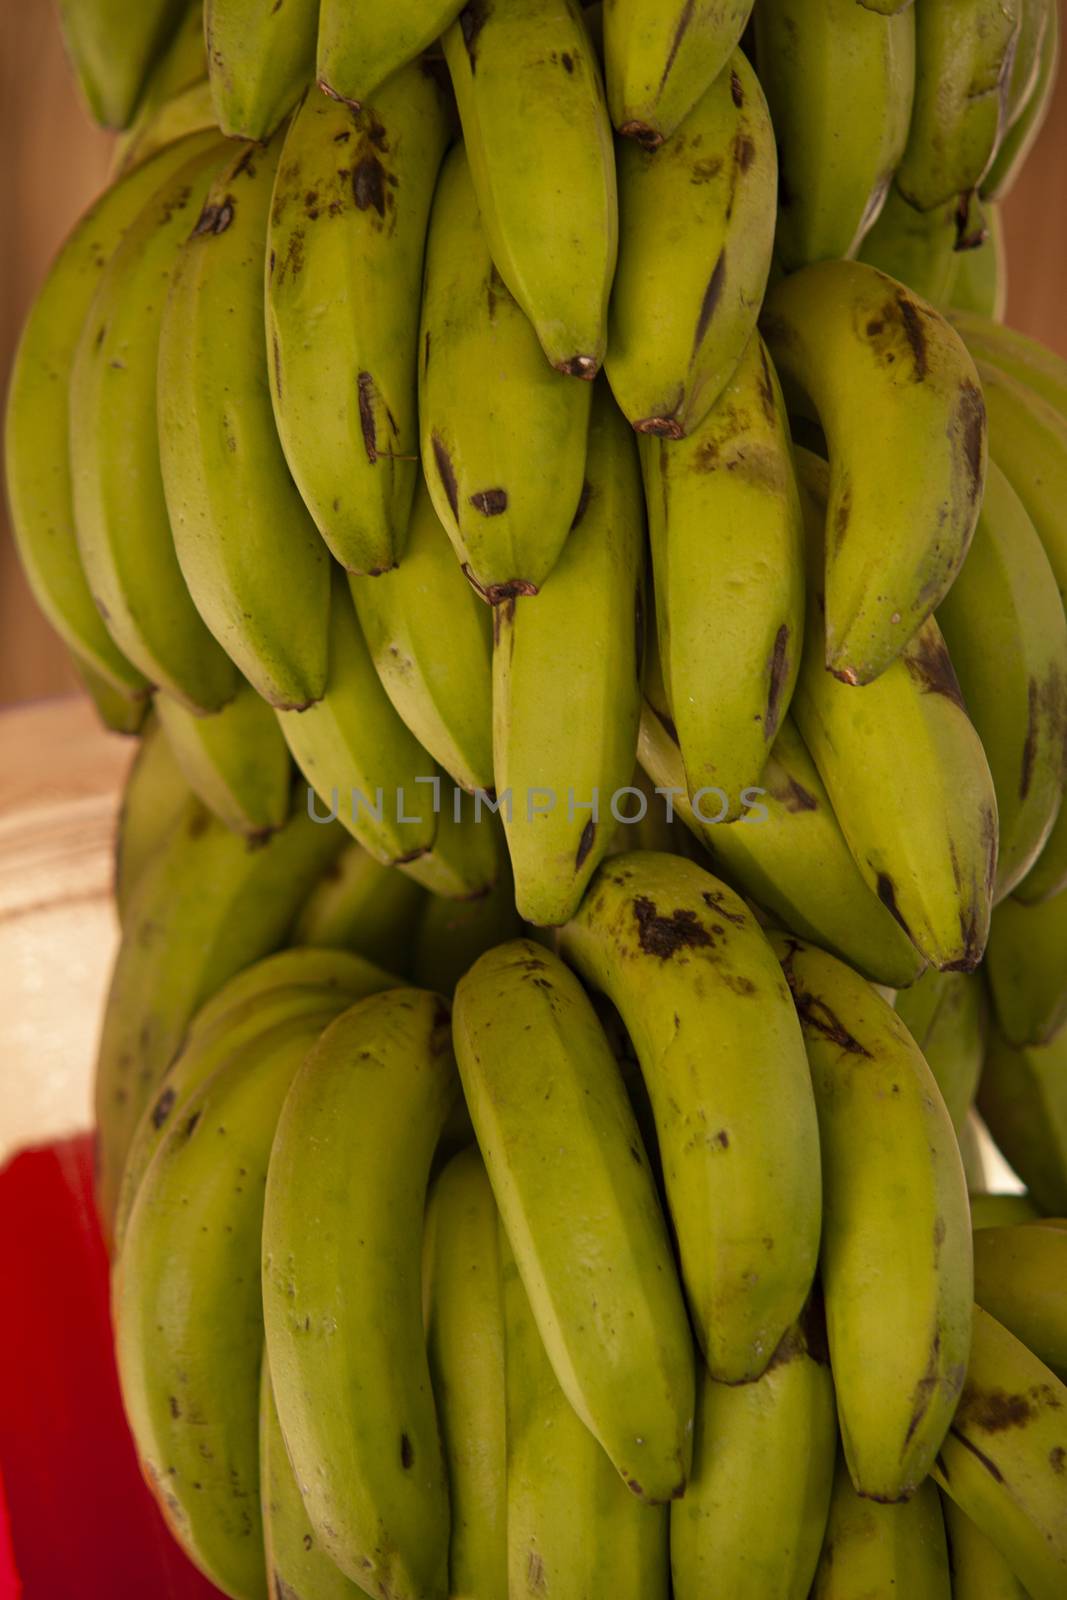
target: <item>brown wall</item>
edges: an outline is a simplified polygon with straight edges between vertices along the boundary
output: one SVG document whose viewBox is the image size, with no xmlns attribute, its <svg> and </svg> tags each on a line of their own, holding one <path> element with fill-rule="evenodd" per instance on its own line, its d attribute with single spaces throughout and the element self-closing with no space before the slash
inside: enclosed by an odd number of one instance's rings
<svg viewBox="0 0 1067 1600">
<path fill-rule="evenodd" d="M 95 128 L 79 104 L 63 55 L 53 0 L 0 0 L 0 203 L 4 240 L 0 258 L 0 382 L 4 388 L 20 321 L 49 260 L 78 214 L 104 181 L 109 158 L 110 137 Z M 1005 206 L 1009 283 L 1008 322 L 1044 340 L 1067 358 L 1067 71 L 1062 71 L 1053 110 L 1027 168 Z M 64 652 L 35 608 L 17 565 L 5 520 L 0 519 L 0 705 L 63 692 L 77 686 Z M 1061 1 L 1067 34 L 1067 0 Z"/>
</svg>

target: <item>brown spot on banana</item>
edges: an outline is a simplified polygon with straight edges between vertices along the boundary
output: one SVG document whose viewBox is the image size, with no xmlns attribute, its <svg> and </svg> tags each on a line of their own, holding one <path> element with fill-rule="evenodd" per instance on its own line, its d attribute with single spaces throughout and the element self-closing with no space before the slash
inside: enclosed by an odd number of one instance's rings
<svg viewBox="0 0 1067 1600">
<path fill-rule="evenodd" d="M 790 664 L 789 651 L 790 629 L 783 622 L 776 634 L 769 667 L 769 690 L 764 722 L 764 736 L 768 743 L 774 738 L 779 725 L 783 708 L 782 700 Z"/>
<path fill-rule="evenodd" d="M 952 427 L 952 431 L 959 439 L 968 475 L 967 495 L 973 504 L 980 498 L 984 478 L 983 465 L 987 422 L 984 398 L 979 388 L 967 379 L 960 386 Z"/>
<path fill-rule="evenodd" d="M 895 885 L 889 875 L 883 872 L 878 874 L 876 886 L 878 897 L 906 934 L 911 937 L 909 928 L 897 905 Z"/>
<path fill-rule="evenodd" d="M 491 12 L 492 7 L 488 0 L 472 0 L 460 14 L 459 21 L 472 76 L 475 74 L 477 65 L 477 39 Z"/>
<path fill-rule="evenodd" d="M 1030 790 L 1037 751 L 1038 737 L 1039 693 L 1037 681 L 1031 676 L 1028 681 L 1027 699 L 1028 703 L 1027 728 L 1023 748 L 1019 792 L 1020 800 L 1025 800 Z"/>
<path fill-rule="evenodd" d="M 484 516 L 491 517 L 503 514 L 508 509 L 508 495 L 506 489 L 498 487 L 476 492 L 469 496 L 469 503 Z"/>
<path fill-rule="evenodd" d="M 223 201 L 218 203 L 205 203 L 197 222 L 192 231 L 192 237 L 209 235 L 218 236 L 225 232 L 233 222 L 235 211 L 235 203 L 231 195 L 227 195 Z"/>
<path fill-rule="evenodd" d="M 926 1370 L 916 1385 L 912 1400 L 912 1410 L 904 1440 L 904 1449 L 906 1449 L 917 1429 L 928 1411 L 939 1383 L 940 1332 L 936 1331 L 933 1339 Z"/>
<path fill-rule="evenodd" d="M 358 406 L 361 430 L 368 462 L 375 465 L 378 458 L 376 443 L 376 426 L 373 407 L 374 385 L 373 377 L 369 372 L 361 371 L 357 377 Z"/>
<path fill-rule="evenodd" d="M 940 635 L 926 628 L 912 640 L 903 657 L 909 673 L 925 693 L 939 694 L 948 699 L 966 714 L 966 707 L 947 647 Z"/>
<path fill-rule="evenodd" d="M 432 434 L 432 444 L 436 466 L 441 484 L 445 491 L 453 516 L 458 522 L 459 510 L 458 486 L 455 472 L 449 452 L 439 434 L 435 430 Z"/>
<path fill-rule="evenodd" d="M 720 252 L 706 287 L 696 325 L 693 347 L 695 351 L 704 339 L 724 287 L 726 270 L 726 252 L 724 246 Z"/>
<path fill-rule="evenodd" d="M 657 92 L 661 94 L 675 62 L 680 47 L 691 23 L 695 7 L 695 0 L 686 0 L 679 16 Z"/>
<path fill-rule="evenodd" d="M 667 961 L 685 949 L 712 945 L 711 936 L 699 921 L 696 913 L 689 908 L 679 908 L 667 915 L 660 914 L 652 901 L 643 895 L 633 900 L 633 908 L 638 931 L 638 943 L 643 953 Z"/>
<path fill-rule="evenodd" d="M 580 871 L 594 845 L 597 830 L 595 822 L 591 818 L 584 826 L 579 842 L 575 858 L 575 870 Z"/>
<path fill-rule="evenodd" d="M 901 292 L 897 294 L 897 304 L 900 320 L 912 354 L 916 381 L 921 382 L 926 378 L 928 370 L 928 358 L 925 333 L 922 324 L 922 313 L 917 305 L 905 293 Z"/>
</svg>

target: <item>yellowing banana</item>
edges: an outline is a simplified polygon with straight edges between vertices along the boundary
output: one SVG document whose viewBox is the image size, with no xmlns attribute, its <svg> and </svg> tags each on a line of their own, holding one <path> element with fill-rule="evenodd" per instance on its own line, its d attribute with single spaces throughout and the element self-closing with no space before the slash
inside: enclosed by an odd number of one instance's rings
<svg viewBox="0 0 1067 1600">
<path fill-rule="evenodd" d="M 1004 1326 L 1067 1383 L 1067 1229 L 1033 1222 L 1022 1225 L 983 1228 L 975 1239 L 975 1300 Z"/>
<path fill-rule="evenodd" d="M 769 293 L 761 325 L 788 399 L 813 407 L 828 442 L 831 477 L 826 523 L 826 665 L 850 684 L 869 684 L 896 658 L 949 588 L 966 554 L 980 507 L 986 456 L 984 408 L 974 365 L 958 336 L 937 312 L 898 283 L 861 262 L 820 262 L 782 281 Z M 880 419 L 876 434 L 868 424 L 873 414 Z"/>
<path fill-rule="evenodd" d="M 152 0 L 131 10 L 122 0 L 60 0 L 59 11 L 66 47 L 88 107 L 96 121 L 113 128 L 125 128 L 131 120 L 151 68 L 177 24 L 185 0 Z"/>
<path fill-rule="evenodd" d="M 287 0 L 281 5 L 269 0 L 204 0 L 204 20 L 210 81 L 216 121 L 226 135 L 263 141 L 272 135 L 313 77 L 318 10 L 317 0 Z"/>
<path fill-rule="evenodd" d="M 653 150 L 673 132 L 723 70 L 738 44 L 753 8 L 751 0 L 633 0 L 607 0 L 603 8 L 604 61 L 608 100 L 613 124 L 620 133 Z"/>
<path fill-rule="evenodd" d="M 291 765 L 288 750 L 273 711 L 248 684 L 241 682 L 233 699 L 221 711 L 199 717 L 161 690 L 155 701 L 161 725 L 188 786 L 227 827 L 253 838 L 261 838 L 283 825 L 290 807 Z"/>
<path fill-rule="evenodd" d="M 1067 1020 L 1067 974 L 1064 970 L 1063 952 L 1067 941 L 1067 890 L 1032 906 L 1008 898 L 993 914 L 986 968 L 986 974 L 1001 1033 L 1010 1045 L 1045 1045 L 1057 1036 Z"/>
<path fill-rule="evenodd" d="M 926 970 L 915 983 L 897 994 L 894 1008 L 921 1051 L 935 1079 L 958 1136 L 963 1127 L 975 1095 L 985 1053 L 986 1023 L 981 981 L 977 974 Z"/>
<path fill-rule="evenodd" d="M 977 1100 L 978 1109 L 1000 1151 L 1025 1184 L 1034 1203 L 1046 1214 L 1067 1215 L 1067 1030 L 1062 1030 L 1052 1042 L 1044 1046 L 1014 1047 L 1007 1043 L 996 1028 L 991 1029 Z"/>
<path fill-rule="evenodd" d="M 475 25 L 477 6 L 464 7 L 463 0 L 368 0 L 355 7 L 346 0 L 320 0 L 316 74 L 320 89 L 358 109 L 371 98 L 383 83 L 434 43 L 464 8 L 472 15 L 468 26 Z"/>
<path fill-rule="evenodd" d="M 949 1547 L 953 1600 L 1028 1600 L 1021 1583 L 989 1538 L 947 1495 L 942 1494 L 941 1501 Z"/>
<path fill-rule="evenodd" d="M 619 199 L 619 256 L 610 309 L 606 371 L 619 407 L 637 431 L 681 439 L 699 425 L 721 392 L 751 337 L 769 272 L 773 232 L 777 167 L 772 126 L 760 84 L 741 51 L 737 52 L 669 139 L 653 152 L 628 139 L 617 148 Z"/>
<path fill-rule="evenodd" d="M 157 718 L 151 715 L 143 730 L 123 787 L 115 836 L 114 893 L 120 924 L 125 920 L 138 882 L 157 856 L 188 805 L 190 792 Z"/>
<path fill-rule="evenodd" d="M 943 1518 L 937 1492 L 932 1482 L 926 1481 L 911 1500 L 902 1504 L 886 1505 L 858 1496 L 851 1483 L 842 1458 L 835 1477 L 826 1537 L 810 1600 L 857 1600 L 861 1597 L 908 1596 L 915 1600 L 953 1600 Z"/>
<path fill-rule="evenodd" d="M 352 572 L 377 573 L 394 566 L 403 546 L 418 472 L 417 343 L 423 256 L 433 189 L 450 128 L 447 107 L 435 79 L 415 65 L 403 71 L 362 113 L 310 91 L 288 128 L 275 180 L 267 243 L 267 335 L 270 346 L 269 372 L 275 419 L 291 472 L 322 535 L 337 560 Z"/>
<path fill-rule="evenodd" d="M 425 899 L 420 887 L 407 876 L 380 863 L 354 839 L 347 845 L 310 893 L 293 923 L 292 938 L 295 944 L 345 949 L 388 966 L 390 970 L 405 973 L 409 970 L 414 932 Z"/>
</svg>

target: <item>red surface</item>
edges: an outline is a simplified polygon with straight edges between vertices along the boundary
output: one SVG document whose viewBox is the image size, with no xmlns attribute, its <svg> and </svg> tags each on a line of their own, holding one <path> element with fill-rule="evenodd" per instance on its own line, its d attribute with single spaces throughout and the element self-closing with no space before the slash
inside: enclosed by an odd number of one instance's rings
<svg viewBox="0 0 1067 1600">
<path fill-rule="evenodd" d="M 84 1137 L 21 1153 L 0 1174 L 0 1278 L 3 1312 L 0 1322 L 0 1600 L 217 1600 L 219 1592 L 190 1565 L 169 1534 L 140 1475 L 122 1409 L 113 1357 L 108 1306 L 108 1265 L 93 1205 L 91 1140 Z"/>
</svg>

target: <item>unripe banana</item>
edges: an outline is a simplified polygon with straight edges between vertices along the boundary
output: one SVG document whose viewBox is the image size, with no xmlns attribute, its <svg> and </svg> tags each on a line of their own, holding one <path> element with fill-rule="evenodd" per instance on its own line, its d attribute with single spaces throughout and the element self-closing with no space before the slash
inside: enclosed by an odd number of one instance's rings
<svg viewBox="0 0 1067 1600">
<path fill-rule="evenodd" d="M 410 940 L 411 974 L 417 985 L 451 996 L 459 981 L 479 957 L 496 946 L 519 936 L 524 929 L 515 906 L 513 878 L 503 851 L 498 879 L 486 895 L 460 902 L 432 894 L 423 899 Z"/>
<path fill-rule="evenodd" d="M 953 308 L 949 317 L 976 359 L 1002 372 L 1036 394 L 1061 414 L 1067 414 L 1067 361 L 1037 341 L 1014 329 L 1008 328 L 972 311 Z"/>
<path fill-rule="evenodd" d="M 943 1518 L 935 1486 L 927 1480 L 912 1499 L 904 1504 L 882 1505 L 856 1494 L 842 1458 L 835 1476 L 825 1543 L 811 1592 L 811 1600 L 858 1600 L 862 1597 L 908 1596 L 910 1600 L 953 1600 Z"/>
<path fill-rule="evenodd" d="M 916 74 L 914 103 L 907 144 L 895 178 L 904 197 L 919 210 L 928 210 L 977 188 L 988 170 L 1002 135 L 1021 11 L 1021 0 L 927 0 L 916 8 Z"/>
<path fill-rule="evenodd" d="M 199 717 L 161 690 L 155 701 L 162 728 L 188 786 L 225 826 L 256 840 L 283 826 L 289 811 L 292 763 L 274 712 L 248 683 L 241 682 L 233 699 L 221 711 Z"/>
<path fill-rule="evenodd" d="M 243 968 L 219 988 L 198 1008 L 189 1025 L 182 1047 L 204 1044 L 220 1036 L 232 1019 L 265 998 L 273 999 L 282 989 L 293 990 L 319 989 L 358 997 L 384 986 L 395 986 L 395 979 L 387 985 L 378 982 L 385 974 L 368 959 L 348 951 L 294 946 L 264 957 Z"/>
<path fill-rule="evenodd" d="M 982 182 L 982 194 L 996 200 L 1004 198 L 1011 190 L 1034 145 L 1050 111 L 1058 75 L 1061 40 L 1060 10 L 1056 0 L 1023 0 L 1023 26 L 1025 31 L 1027 11 L 1043 8 L 1046 13 L 1045 29 L 1039 47 L 1037 67 L 1029 93 L 1002 137 L 998 151 Z M 1015 86 L 1014 70 L 1008 96 L 1009 117 Z"/>
<path fill-rule="evenodd" d="M 992 917 L 986 972 L 1000 1031 L 1009 1044 L 1020 1046 L 1047 1044 L 1058 1035 L 1067 1020 L 1067 983 L 1063 955 L 1067 942 L 1067 890 L 1035 905 L 1024 905 L 1010 898 L 998 906 Z"/>
<path fill-rule="evenodd" d="M 771 939 L 780 958 L 803 1028 L 818 1112 L 824 1184 L 824 1222 L 820 1265 L 832 1368 L 844 1451 L 853 1482 L 861 1494 L 886 1502 L 909 1498 L 928 1473 L 959 1398 L 969 1342 L 973 1283 L 967 1186 L 950 1117 L 923 1056 L 893 1009 L 861 978 L 831 956 L 782 935 Z"/>
<path fill-rule="evenodd" d="M 978 1192 L 970 1195 L 972 1227 L 975 1232 L 988 1227 L 1013 1226 L 1040 1218 L 1040 1213 L 1031 1199 L 1026 1194 L 1012 1193 L 987 1194 Z"/>
<path fill-rule="evenodd" d="M 432 757 L 463 789 L 491 791 L 494 783 L 492 743 L 492 615 L 464 579 L 420 473 L 402 561 L 394 570 L 371 577 L 352 577 L 350 587 L 362 631 L 384 689 L 401 717 Z"/>
<path fill-rule="evenodd" d="M 112 680 L 98 673 L 92 665 L 74 652 L 68 651 L 69 661 L 93 705 L 101 726 L 106 730 L 124 736 L 139 735 L 151 709 L 151 696 L 142 691 L 127 693 L 116 687 Z"/>
<path fill-rule="evenodd" d="M 97 122 L 112 128 L 124 128 L 130 122 L 154 61 L 166 45 L 180 15 L 185 0 L 151 0 L 132 9 L 122 0 L 60 0 L 59 11 L 67 52 L 91 114 Z"/>
<path fill-rule="evenodd" d="M 777 166 L 773 131 L 762 89 L 743 53 L 738 51 L 661 149 L 651 152 L 629 139 L 617 149 L 620 218 L 619 257 L 610 310 L 606 371 L 620 409 L 637 431 L 681 439 L 699 425 L 722 391 L 752 335 L 769 272 L 774 225 Z"/>
<path fill-rule="evenodd" d="M 207 130 L 216 131 L 216 127 L 209 83 L 206 76 L 196 80 L 156 107 L 141 125 L 134 127 L 125 135 L 121 162 L 116 163 L 115 170 L 121 174 L 139 164 L 160 149 L 187 134 Z"/>
<path fill-rule="evenodd" d="M 641 697 L 641 656 L 644 638 L 644 534 L 640 477 L 634 439 L 602 383 L 594 397 L 583 498 L 568 539 L 549 582 L 536 598 L 519 596 L 498 606 L 494 615 L 493 686 L 493 738 L 495 779 L 515 881 L 516 905 L 522 918 L 539 925 L 560 925 L 573 914 L 594 871 L 610 847 L 617 795 L 629 785 L 635 760 Z"/>
<path fill-rule="evenodd" d="M 608 1594 L 615 1600 L 666 1600 L 669 1591 L 667 1508 L 643 1505 L 626 1489 L 608 1458 L 564 1396 L 545 1351 L 514 1257 L 503 1233 L 500 1241 L 506 1333 L 507 1543 L 509 1600 L 539 1600 L 548 1593 L 562 1600 L 597 1600 Z"/>
<path fill-rule="evenodd" d="M 492 603 L 537 592 L 557 561 L 578 508 L 584 480 L 587 429 L 592 396 L 590 386 L 571 382 L 548 366 L 531 325 L 510 294 L 492 262 L 467 159 L 460 143 L 445 160 L 435 197 L 427 247 L 420 340 L 419 405 L 423 470 L 433 503 L 470 581 Z"/>
<path fill-rule="evenodd" d="M 289 127 L 275 179 L 267 243 L 267 331 L 271 393 L 281 444 L 303 498 L 335 559 L 352 572 L 379 573 L 393 566 L 403 548 L 418 470 L 417 343 L 423 256 L 433 189 L 450 128 L 445 98 L 433 76 L 412 65 L 385 87 L 363 113 L 310 91 Z"/>
<path fill-rule="evenodd" d="M 345 1573 L 382 1600 L 443 1600 L 448 1593 L 449 1495 L 423 1332 L 420 1281 L 421 1233 L 428 1175 L 435 1145 L 459 1092 L 449 1040 L 449 1013 L 440 998 L 422 991 L 397 989 L 362 1001 L 329 1027 L 297 1076 L 279 1121 L 268 1175 L 263 1232 L 263 1300 L 269 1363 L 283 1434 L 315 1536 Z"/>
<path fill-rule="evenodd" d="M 1028 1600 L 1025 1591 L 1005 1560 L 984 1532 L 962 1512 L 949 1496 L 942 1494 L 941 1503 L 948 1538 L 953 1600 Z"/>
<path fill-rule="evenodd" d="M 604 61 L 609 106 L 613 123 L 620 133 L 653 150 L 669 138 L 722 71 L 738 45 L 753 8 L 749 0 L 671 0 L 606 0 L 603 10 Z"/>
<path fill-rule="evenodd" d="M 423 1293 L 429 1362 L 448 1474 L 450 1497 L 449 1594 L 457 1600 L 507 1600 L 506 1378 L 504 1312 L 496 1204 L 478 1150 L 469 1146 L 450 1161 L 433 1185 L 426 1211 L 423 1266 Z"/>
<path fill-rule="evenodd" d="M 691 1315 L 712 1375 L 728 1382 L 758 1377 L 808 1297 L 818 1247 L 820 1187 L 814 1102 L 800 1033 L 784 979 L 765 939 L 741 900 L 710 874 L 675 856 L 636 851 L 609 859 L 595 876 L 577 914 L 560 935 L 560 951 L 587 983 L 605 992 L 618 1008 L 635 1047 L 653 1106 L 667 1194 Z"/>
<path fill-rule="evenodd" d="M 177 825 L 189 802 L 190 792 L 157 718 L 152 714 L 145 726 L 123 787 L 116 829 L 114 865 L 114 893 L 120 924 L 125 921 L 138 883 L 161 851 L 169 834 Z"/>
<path fill-rule="evenodd" d="M 206 84 L 207 65 L 202 0 L 186 0 L 184 12 L 165 48 L 152 68 L 137 102 L 135 114 L 126 130 L 115 139 L 109 176 L 113 178 L 132 167 L 145 154 L 144 143 L 148 131 L 156 122 L 163 108 L 199 80 Z"/>
<path fill-rule="evenodd" d="M 761 325 L 788 399 L 813 407 L 828 442 L 831 470 L 826 547 L 826 665 L 853 685 L 870 683 L 894 660 L 949 588 L 967 552 L 980 507 L 986 460 L 985 413 L 974 365 L 960 339 L 940 315 L 893 280 L 861 262 L 823 262 L 789 277 L 770 291 Z M 880 417 L 877 437 L 868 426 L 871 415 Z"/>
<path fill-rule="evenodd" d="M 1067 1458 L 1067 1386 L 1005 1328 L 978 1306 L 974 1310 L 974 1331 L 966 1382 L 957 1412 L 934 1469 L 934 1478 L 943 1491 L 982 1529 L 1022 1583 L 1030 1600 L 1061 1600 L 1067 1580 L 1067 1490 L 1063 1466 Z"/>
<path fill-rule="evenodd" d="M 865 235 L 857 253 L 858 259 L 902 283 L 914 294 L 934 305 L 944 306 L 949 300 L 960 260 L 971 252 L 956 249 L 967 221 L 956 200 L 926 212 L 919 212 L 905 200 L 895 184 L 890 184 L 877 219 Z"/>
<path fill-rule="evenodd" d="M 1067 890 L 1067 805 L 1062 804 L 1037 861 L 1014 891 L 1014 898 L 1027 905 L 1039 904 Z"/>
<path fill-rule="evenodd" d="M 1019 1048 L 1008 1045 L 995 1027 L 991 1029 L 976 1105 L 998 1148 L 1024 1183 L 1034 1203 L 1046 1214 L 1067 1215 L 1067 1029 L 1048 1045 Z"/>
<path fill-rule="evenodd" d="M 1062 1227 L 1048 1227 L 1035 1222 L 1020 1226 L 987 1227 L 975 1237 L 975 1300 L 1055 1372 L 1060 1379 L 1067 1382 L 1067 1231 Z"/>
<path fill-rule="evenodd" d="M 915 80 L 915 11 L 911 8 L 882 16 L 851 0 L 760 0 L 753 13 L 760 80 L 766 92 L 778 142 L 780 177 L 776 255 L 788 272 L 819 260 L 851 256 L 878 214 L 907 142 Z"/>
<path fill-rule="evenodd" d="M 958 1136 L 961 1132 L 975 1095 L 985 1053 L 986 1021 L 981 980 L 977 974 L 927 970 L 912 986 L 897 993 L 894 1008 L 921 1051 L 935 1079 Z"/>
<path fill-rule="evenodd" d="M 693 1475 L 683 1499 L 672 1506 L 669 1517 L 673 1600 L 703 1600 L 710 1592 L 730 1596 L 730 1600 L 807 1600 L 826 1527 L 837 1442 L 834 1396 L 820 1316 L 809 1312 L 785 1334 L 766 1373 L 753 1383 L 726 1386 L 702 1372 L 698 1394 Z"/>
<path fill-rule="evenodd" d="M 725 796 L 725 821 L 741 816 L 743 790 L 758 783 L 793 692 L 804 622 L 804 531 L 787 418 L 780 388 L 759 333 L 754 333 L 735 371 L 707 417 L 683 442 L 643 437 L 641 455 L 651 535 L 659 658 L 691 796 L 709 788 Z"/>
<path fill-rule="evenodd" d="M 1006 312 L 1008 285 L 1005 232 L 999 202 L 987 199 L 983 204 L 984 234 L 975 247 L 958 253 L 955 257 L 955 268 L 946 302 L 951 311 L 964 310 L 1001 322 Z"/>
<path fill-rule="evenodd" d="M 614 1056 L 580 983 L 556 957 L 527 940 L 516 940 L 484 955 L 458 985 L 453 1021 L 454 1044 L 464 1093 L 501 1215 L 545 1350 L 566 1397 L 635 1495 L 654 1504 L 675 1498 L 684 1492 L 691 1458 L 694 1394 L 692 1341 L 666 1228 L 639 1133 Z M 540 1108 L 532 1121 L 528 1111 L 535 1098 Z"/>
<path fill-rule="evenodd" d="M 314 76 L 318 0 L 288 0 L 280 6 L 273 0 L 204 0 L 204 21 L 212 96 L 217 124 L 229 136 L 264 141 L 272 135 Z"/>
<path fill-rule="evenodd" d="M 443 47 L 457 101 L 471 174 L 492 259 L 504 283 L 533 324 L 547 359 L 560 373 L 591 380 L 602 365 L 607 339 L 607 312 L 618 247 L 618 211 L 612 134 L 599 67 L 576 0 L 511 0 L 507 5 L 469 5 L 443 37 Z"/>
<path fill-rule="evenodd" d="M 379 862 L 354 840 L 348 844 L 312 890 L 293 923 L 292 934 L 293 943 L 350 950 L 400 973 L 410 972 L 412 949 L 425 898 L 419 886 L 405 875 Z"/>
<path fill-rule="evenodd" d="M 464 8 L 464 0 L 368 0 L 355 7 L 346 0 L 320 0 L 316 74 L 322 91 L 358 109 L 392 76 L 433 44 Z M 477 6 L 471 5 L 471 26 L 475 25 Z"/>
<path fill-rule="evenodd" d="M 264 255 L 273 180 L 281 145 L 280 135 L 266 149 L 245 145 L 218 175 L 176 265 L 160 337 L 158 383 L 159 444 L 165 490 L 179 563 L 188 588 L 209 629 L 264 699 L 281 707 L 309 705 L 322 694 L 326 673 L 326 619 L 329 591 L 329 557 L 290 477 L 277 436 L 268 390 L 264 310 Z"/>
</svg>

